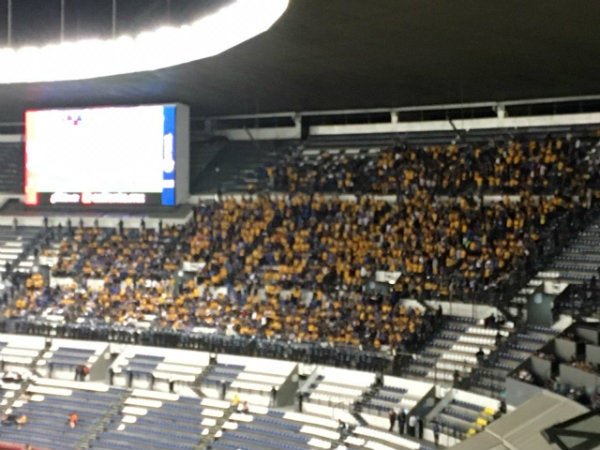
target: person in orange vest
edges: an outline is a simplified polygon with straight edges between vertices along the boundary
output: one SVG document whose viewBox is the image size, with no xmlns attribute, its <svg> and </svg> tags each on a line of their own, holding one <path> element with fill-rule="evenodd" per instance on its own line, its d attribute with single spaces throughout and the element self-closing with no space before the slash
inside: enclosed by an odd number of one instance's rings
<svg viewBox="0 0 600 450">
<path fill-rule="evenodd" d="M 69 416 L 69 421 L 68 421 L 70 428 L 75 428 L 77 424 L 78 420 L 78 414 L 74 412 L 72 412 Z"/>
</svg>

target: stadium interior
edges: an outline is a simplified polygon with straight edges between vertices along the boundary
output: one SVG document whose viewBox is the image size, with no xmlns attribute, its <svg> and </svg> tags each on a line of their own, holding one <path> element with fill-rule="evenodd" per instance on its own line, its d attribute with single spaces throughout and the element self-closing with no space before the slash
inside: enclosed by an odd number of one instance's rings
<svg viewBox="0 0 600 450">
<path fill-rule="evenodd" d="M 246 24 L 260 19 L 270 3 L 285 7 L 280 19 L 218 54 L 175 66 L 86 79 L 0 83 L 0 449 L 33 449 L 398 450 L 540 450 L 600 448 L 600 100 L 597 25 L 600 3 L 591 1 L 489 3 L 392 0 L 85 0 L 8 0 L 0 5 L 0 36 L 7 36 L 0 58 L 13 57 L 15 47 L 31 56 L 78 39 L 117 40 L 165 25 L 190 32 L 189 21 L 242 5 L 257 12 L 237 19 Z M 205 44 L 190 38 L 189 47 Z"/>
</svg>

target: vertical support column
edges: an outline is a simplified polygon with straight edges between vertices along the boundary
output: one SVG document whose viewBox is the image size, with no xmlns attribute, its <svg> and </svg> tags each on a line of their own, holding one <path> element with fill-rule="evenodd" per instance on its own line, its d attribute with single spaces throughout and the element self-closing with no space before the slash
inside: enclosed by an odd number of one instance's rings
<svg viewBox="0 0 600 450">
<path fill-rule="evenodd" d="M 12 41 L 12 0 L 7 0 L 7 46 L 11 47 Z"/>
<path fill-rule="evenodd" d="M 60 42 L 62 43 L 64 40 L 65 20 L 65 1 L 67 0 L 61 0 L 60 19 Z"/>
<path fill-rule="evenodd" d="M 502 103 L 498 103 L 495 108 L 495 109 L 498 119 L 503 119 L 507 117 L 507 114 L 505 105 Z"/>
<path fill-rule="evenodd" d="M 117 9 L 117 0 L 113 0 L 112 3 L 112 38 L 114 39 L 116 36 L 116 29 Z"/>
<path fill-rule="evenodd" d="M 300 113 L 295 113 L 293 117 L 294 125 L 294 130 L 295 128 L 294 134 L 297 139 L 301 139 L 302 137 L 303 130 L 302 129 L 302 117 Z"/>
</svg>

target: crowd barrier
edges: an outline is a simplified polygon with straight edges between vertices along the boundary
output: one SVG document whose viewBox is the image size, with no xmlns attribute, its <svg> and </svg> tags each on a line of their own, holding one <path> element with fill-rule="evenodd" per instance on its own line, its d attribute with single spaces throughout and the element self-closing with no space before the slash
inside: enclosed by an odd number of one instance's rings
<svg viewBox="0 0 600 450">
<path fill-rule="evenodd" d="M 331 365 L 375 372 L 388 372 L 392 366 L 393 356 L 388 353 L 363 350 L 354 347 L 334 346 L 327 343 L 301 343 L 289 341 L 221 335 L 162 329 L 147 329 L 141 330 L 127 327 L 90 323 L 72 323 L 60 324 L 38 320 L 18 319 L 4 319 L 0 324 L 0 332 L 44 336 L 54 338 L 93 340 L 106 342 L 187 349 L 219 353 L 288 360 L 311 364 Z"/>
</svg>

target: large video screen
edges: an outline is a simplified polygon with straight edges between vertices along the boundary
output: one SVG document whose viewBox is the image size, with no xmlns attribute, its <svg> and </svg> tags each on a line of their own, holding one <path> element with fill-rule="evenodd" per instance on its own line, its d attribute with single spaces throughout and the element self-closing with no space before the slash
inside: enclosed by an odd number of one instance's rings
<svg viewBox="0 0 600 450">
<path fill-rule="evenodd" d="M 177 201 L 176 188 L 188 183 L 188 175 L 184 169 L 188 167 L 189 149 L 189 136 L 178 136 L 189 132 L 189 126 L 182 122 L 189 121 L 189 114 L 183 105 L 146 105 L 123 107 L 100 107 L 76 109 L 29 110 L 25 114 L 25 203 L 29 205 L 65 203 L 94 204 L 126 203 L 175 205 Z M 183 183 L 176 183 L 176 178 L 183 178 Z"/>
</svg>

